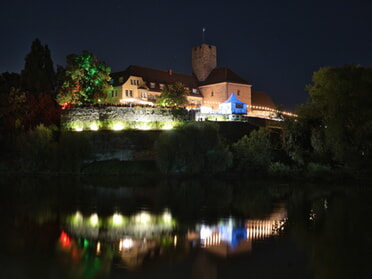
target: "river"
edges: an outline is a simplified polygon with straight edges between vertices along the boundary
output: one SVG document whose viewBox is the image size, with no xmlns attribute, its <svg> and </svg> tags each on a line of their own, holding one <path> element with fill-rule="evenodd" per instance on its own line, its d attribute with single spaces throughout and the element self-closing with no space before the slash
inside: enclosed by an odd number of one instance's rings
<svg viewBox="0 0 372 279">
<path fill-rule="evenodd" d="M 1 235 L 0 270 L 3 278 L 158 278 L 349 278 L 371 278 L 372 222 L 371 214 L 372 204 L 371 189 L 358 183 L 328 184 L 305 182 L 293 182 L 235 177 L 214 179 L 210 178 L 161 178 L 141 176 L 102 177 L 65 177 L 51 178 L 43 177 L 3 178 L 0 184 L 1 204 Z"/>
</svg>

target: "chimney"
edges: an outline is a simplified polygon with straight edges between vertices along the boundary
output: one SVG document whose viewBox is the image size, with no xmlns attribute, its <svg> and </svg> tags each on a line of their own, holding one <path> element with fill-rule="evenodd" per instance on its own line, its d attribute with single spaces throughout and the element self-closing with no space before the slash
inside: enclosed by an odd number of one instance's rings
<svg viewBox="0 0 372 279">
<path fill-rule="evenodd" d="M 171 76 L 173 72 L 172 73 L 172 69 L 169 69 L 168 72 L 169 75 Z"/>
</svg>

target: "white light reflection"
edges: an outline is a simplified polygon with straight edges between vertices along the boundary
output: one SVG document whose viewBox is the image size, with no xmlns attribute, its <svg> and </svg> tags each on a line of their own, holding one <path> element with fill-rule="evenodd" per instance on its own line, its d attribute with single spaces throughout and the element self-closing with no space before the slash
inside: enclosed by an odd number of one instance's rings
<svg viewBox="0 0 372 279">
<path fill-rule="evenodd" d="M 116 212 L 113 216 L 113 225 L 117 226 L 121 226 L 123 223 L 123 216 L 121 214 L 117 213 Z"/>
<path fill-rule="evenodd" d="M 96 227 L 94 226 L 98 226 L 99 220 L 97 213 L 95 213 L 91 215 L 90 218 L 90 222 L 91 226 Z"/>
</svg>

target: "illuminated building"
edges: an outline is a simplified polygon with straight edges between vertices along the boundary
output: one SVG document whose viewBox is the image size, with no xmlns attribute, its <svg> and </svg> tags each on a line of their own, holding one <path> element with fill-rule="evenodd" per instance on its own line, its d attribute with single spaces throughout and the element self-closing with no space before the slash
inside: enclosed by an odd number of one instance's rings
<svg viewBox="0 0 372 279">
<path fill-rule="evenodd" d="M 227 67 L 217 68 L 217 53 L 216 46 L 205 44 L 192 48 L 192 74 L 177 73 L 170 70 L 162 70 L 132 65 L 125 70 L 120 72 L 111 73 L 113 89 L 106 101 L 109 103 L 136 103 L 144 105 L 151 105 L 160 94 L 164 86 L 177 82 L 182 82 L 189 93 L 187 97 L 190 108 L 199 108 L 206 112 L 218 112 L 219 106 L 227 100 L 233 93 L 236 98 L 247 106 L 247 112 L 248 116 L 267 118 L 271 118 L 276 112 L 276 107 L 272 100 L 266 93 L 253 91 L 250 83 Z"/>
</svg>

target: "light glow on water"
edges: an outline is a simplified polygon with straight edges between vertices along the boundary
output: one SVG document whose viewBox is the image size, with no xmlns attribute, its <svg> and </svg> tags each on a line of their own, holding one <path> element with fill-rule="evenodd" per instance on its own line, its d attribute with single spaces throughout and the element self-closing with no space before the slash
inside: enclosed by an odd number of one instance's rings
<svg viewBox="0 0 372 279">
<path fill-rule="evenodd" d="M 97 213 L 95 213 L 91 215 L 90 218 L 90 222 L 91 226 L 95 227 L 98 226 L 99 220 Z"/>
</svg>

